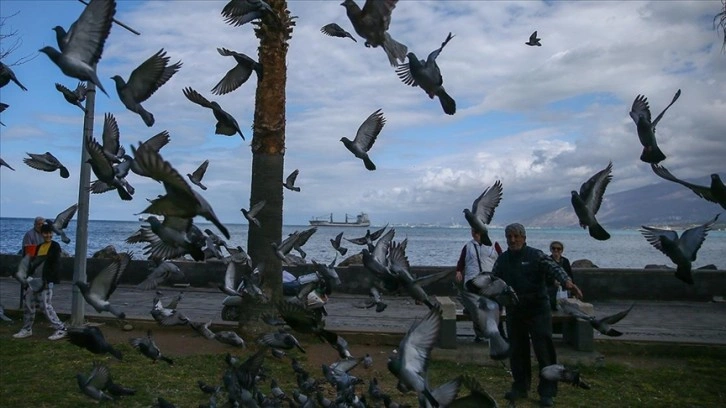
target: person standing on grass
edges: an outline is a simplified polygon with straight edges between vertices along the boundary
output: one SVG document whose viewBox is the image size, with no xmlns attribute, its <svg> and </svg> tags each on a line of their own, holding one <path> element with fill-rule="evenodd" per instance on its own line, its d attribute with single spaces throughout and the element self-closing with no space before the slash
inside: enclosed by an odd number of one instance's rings
<svg viewBox="0 0 726 408">
<path fill-rule="evenodd" d="M 60 245 L 53 239 L 53 231 L 51 225 L 43 223 L 40 228 L 44 241 L 37 248 L 35 256 L 30 263 L 28 271 L 28 280 L 35 279 L 43 280 L 41 285 L 28 284 L 25 290 L 24 309 L 24 323 L 22 329 L 12 337 L 20 339 L 32 336 L 32 328 L 35 318 L 36 306 L 39 305 L 52 326 L 57 331 L 47 338 L 51 340 L 58 340 L 67 336 L 66 327 L 59 319 L 51 303 L 54 284 L 59 283 L 59 272 L 61 253 Z"/>
<path fill-rule="evenodd" d="M 499 245 L 496 242 L 494 246 L 486 246 L 481 243 L 481 233 L 472 227 L 471 232 L 472 238 L 462 249 L 456 268 L 455 281 L 461 285 L 463 281 L 463 290 L 474 293 L 479 293 L 479 288 L 474 286 L 472 280 L 479 274 L 491 271 L 498 254 L 494 247 Z M 477 343 L 483 342 L 485 335 L 475 319 L 472 319 L 475 335 L 474 341 Z"/>
<path fill-rule="evenodd" d="M 518 303 L 507 307 L 506 325 L 510 344 L 510 365 L 513 378 L 512 388 L 503 396 L 512 402 L 521 398 L 526 398 L 531 385 L 532 371 L 530 357 L 530 339 L 539 367 L 538 373 L 546 366 L 557 363 L 556 353 L 552 337 L 552 318 L 546 286 L 546 278 L 554 278 L 566 289 L 571 291 L 578 298 L 582 298 L 582 293 L 563 269 L 542 251 L 526 245 L 526 232 L 523 224 L 515 223 L 507 226 L 505 232 L 508 248 L 499 256 L 492 269 L 492 273 L 506 282 L 518 294 Z M 540 377 L 537 390 L 540 397 L 540 407 L 551 407 L 557 392 L 557 382 Z"/>
<path fill-rule="evenodd" d="M 562 242 L 558 241 L 552 241 L 550 244 L 550 256 L 567 274 L 574 283 L 574 279 L 569 259 L 563 256 L 564 246 Z M 556 311 L 558 309 L 557 304 L 557 295 L 559 284 L 554 278 L 548 278 L 547 283 L 548 294 L 552 311 Z"/>
</svg>

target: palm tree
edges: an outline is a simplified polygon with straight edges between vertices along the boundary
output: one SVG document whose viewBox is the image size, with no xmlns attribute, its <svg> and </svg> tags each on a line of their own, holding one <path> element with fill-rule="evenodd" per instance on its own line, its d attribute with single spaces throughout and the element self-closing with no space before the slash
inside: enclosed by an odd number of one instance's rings
<svg viewBox="0 0 726 408">
<path fill-rule="evenodd" d="M 721 31 L 723 31 L 723 37 L 722 50 L 726 51 L 726 0 L 722 0 L 722 11 L 714 16 L 713 25 L 714 23 L 714 29 Z"/>
</svg>

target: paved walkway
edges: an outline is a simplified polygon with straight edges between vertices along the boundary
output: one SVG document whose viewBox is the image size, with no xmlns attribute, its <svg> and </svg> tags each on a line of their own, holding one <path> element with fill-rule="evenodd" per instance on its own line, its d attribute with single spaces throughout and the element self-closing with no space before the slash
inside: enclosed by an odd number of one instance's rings
<svg viewBox="0 0 726 408">
<path fill-rule="evenodd" d="M 595 340 L 667 342 L 726 345 L 726 303 L 719 302 L 645 301 L 637 301 L 634 308 L 626 318 L 615 326 L 624 335 L 616 338 L 595 334 Z M 407 297 L 383 297 L 389 307 L 381 313 L 376 313 L 374 309 L 360 309 L 352 305 L 362 303 L 366 298 L 362 296 L 333 293 L 327 306 L 328 314 L 326 324 L 327 328 L 368 333 L 384 333 L 401 334 L 406 332 L 414 320 L 423 316 L 427 310 L 424 305 L 416 305 Z M 169 298 L 181 290 L 185 293 L 178 307 L 192 320 L 212 320 L 214 324 L 236 324 L 221 320 L 222 301 L 226 296 L 217 289 L 164 287 L 160 289 Z M 144 291 L 128 286 L 120 286 L 112 296 L 112 300 L 124 310 L 130 319 L 151 319 L 150 312 L 155 291 Z M 0 303 L 8 310 L 18 310 L 19 283 L 11 278 L 0 278 Z M 70 314 L 72 285 L 68 282 L 63 282 L 55 287 L 53 302 L 56 312 Z M 632 302 L 625 300 L 593 301 L 596 315 L 601 316 L 611 314 L 628 308 Z M 460 342 L 472 341 L 473 335 L 472 322 L 458 322 L 457 331 Z M 111 316 L 108 314 L 99 314 L 86 304 L 86 316 Z"/>
</svg>

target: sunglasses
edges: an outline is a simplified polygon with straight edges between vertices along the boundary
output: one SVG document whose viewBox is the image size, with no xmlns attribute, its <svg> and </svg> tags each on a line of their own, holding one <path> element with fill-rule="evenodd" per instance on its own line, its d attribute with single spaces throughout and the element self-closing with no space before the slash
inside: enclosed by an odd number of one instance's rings
<svg viewBox="0 0 726 408">
<path fill-rule="evenodd" d="M 550 250 L 553 251 L 561 251 L 564 249 L 561 247 L 551 247 Z"/>
</svg>

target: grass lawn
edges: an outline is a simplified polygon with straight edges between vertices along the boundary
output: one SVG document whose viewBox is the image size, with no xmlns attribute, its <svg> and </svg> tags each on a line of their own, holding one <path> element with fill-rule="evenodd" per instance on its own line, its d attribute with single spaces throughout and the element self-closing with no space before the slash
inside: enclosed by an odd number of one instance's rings
<svg viewBox="0 0 726 408">
<path fill-rule="evenodd" d="M 75 407 L 98 406 L 97 402 L 81 393 L 76 384 L 75 373 L 90 373 L 93 360 L 99 360 L 109 366 L 114 382 L 136 389 L 137 394 L 102 404 L 119 407 L 151 407 L 160 395 L 178 407 L 196 407 L 209 401 L 196 385 L 197 379 L 212 384 L 221 384 L 221 377 L 226 365 L 223 358 L 226 352 L 245 358 L 256 350 L 253 340 L 247 340 L 250 348 L 238 349 L 201 338 L 181 329 L 163 331 L 154 327 L 154 336 L 165 355 L 174 359 L 173 367 L 163 363 L 154 364 L 131 347 L 127 339 L 144 335 L 140 328 L 128 333 L 105 324 L 102 329 L 107 339 L 123 353 L 123 362 L 106 355 L 98 356 L 77 347 L 64 340 L 52 342 L 45 338 L 52 332 L 40 315 L 36 321 L 35 336 L 20 340 L 11 337 L 20 327 L 19 323 L 0 325 L 0 407 Z M 582 377 L 592 385 L 592 390 L 584 390 L 561 384 L 555 406 L 566 407 L 712 407 L 723 406 L 726 396 L 724 381 L 726 377 L 726 347 L 667 345 L 644 345 L 622 342 L 608 341 L 596 343 L 596 350 L 606 357 L 598 363 L 579 367 Z M 438 385 L 462 374 L 473 375 L 502 406 L 507 406 L 502 394 L 510 387 L 510 375 L 505 368 L 487 359 L 480 361 L 454 361 L 435 359 L 429 366 L 430 384 Z M 370 352 L 374 359 L 374 366 L 369 369 L 357 367 L 351 373 L 365 380 L 365 384 L 358 386 L 359 393 L 366 392 L 369 380 L 376 377 L 383 388 L 396 402 L 414 404 L 414 396 L 396 391 L 396 383 L 386 367 L 386 358 L 392 347 L 351 344 L 351 352 L 358 357 Z M 322 378 L 320 364 L 334 362 L 336 355 L 330 346 L 306 340 L 307 353 L 291 352 L 315 378 Z M 268 378 L 275 378 L 289 396 L 296 386 L 289 358 L 281 360 L 266 356 L 264 364 Z M 537 407 L 536 392 L 530 392 L 530 399 L 517 403 L 517 407 Z M 269 393 L 269 379 L 259 386 L 263 393 Z M 330 385 L 325 385 L 325 393 L 330 399 L 334 394 Z M 469 391 L 462 387 L 459 396 L 467 395 Z"/>
</svg>

